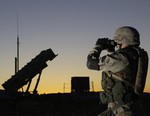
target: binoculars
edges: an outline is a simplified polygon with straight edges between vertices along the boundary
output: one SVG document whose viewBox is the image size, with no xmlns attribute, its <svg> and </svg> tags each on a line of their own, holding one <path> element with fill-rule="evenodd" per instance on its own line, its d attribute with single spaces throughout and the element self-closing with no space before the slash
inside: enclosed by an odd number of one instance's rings
<svg viewBox="0 0 150 116">
<path fill-rule="evenodd" d="M 98 38 L 97 43 L 96 41 L 96 45 L 98 45 L 102 46 L 107 49 L 108 52 L 114 52 L 115 50 L 115 46 L 117 46 L 117 42 L 116 42 L 113 40 L 106 38 Z"/>
</svg>

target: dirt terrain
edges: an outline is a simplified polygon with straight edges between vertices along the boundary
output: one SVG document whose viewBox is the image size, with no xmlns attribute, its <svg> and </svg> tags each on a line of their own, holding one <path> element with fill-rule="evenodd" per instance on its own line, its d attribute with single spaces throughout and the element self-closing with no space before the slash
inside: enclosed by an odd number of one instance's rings
<svg viewBox="0 0 150 116">
<path fill-rule="evenodd" d="M 69 93 L 61 94 L 62 93 L 55 94 L 51 94 L 35 95 L 37 96 L 32 95 L 21 97 L 23 96 L 7 97 L 1 97 L 0 102 L 0 116 L 97 116 L 98 114 L 106 109 L 106 105 L 100 105 L 99 102 L 99 93 L 97 92 L 87 92 L 89 93 L 77 94 Z M 142 101 L 144 108 L 147 113 L 150 113 L 150 105 L 149 107 L 150 99 L 150 94 L 146 93 L 145 93 L 142 99 L 144 99 Z"/>
</svg>

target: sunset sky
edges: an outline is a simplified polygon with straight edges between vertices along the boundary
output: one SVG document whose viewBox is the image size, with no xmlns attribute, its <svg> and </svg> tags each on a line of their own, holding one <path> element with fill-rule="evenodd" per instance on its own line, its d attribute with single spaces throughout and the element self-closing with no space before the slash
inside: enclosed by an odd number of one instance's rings
<svg viewBox="0 0 150 116">
<path fill-rule="evenodd" d="M 108 37 L 108 38 L 112 39 L 115 31 L 118 27 L 126 25 L 135 27 L 139 31 L 141 38 L 141 47 L 145 49 L 150 54 L 150 0 L 0 0 L 0 89 L 4 89 L 1 85 L 11 77 L 15 72 L 16 42 L 17 44 L 17 10 L 18 12 L 18 17 L 20 45 L 20 68 L 24 67 L 30 61 L 43 50 L 51 48 L 58 56 L 52 61 L 47 61 L 48 67 L 43 70 L 41 80 L 39 84 L 38 89 L 39 93 L 54 93 L 63 92 L 63 86 L 65 82 L 65 92 L 70 92 L 71 81 L 71 77 L 78 76 L 90 76 L 90 83 L 93 82 L 95 91 L 101 91 L 101 84 L 100 86 L 101 79 L 101 71 L 94 71 L 87 69 L 86 65 L 86 61 L 87 55 L 95 43 L 98 38 Z M 145 91 L 150 93 L 150 71 L 148 71 L 147 81 L 146 84 Z M 32 87 L 33 87 L 37 79 L 36 76 L 33 80 Z M 103 54 L 108 54 L 107 52 L 103 52 Z"/>
</svg>

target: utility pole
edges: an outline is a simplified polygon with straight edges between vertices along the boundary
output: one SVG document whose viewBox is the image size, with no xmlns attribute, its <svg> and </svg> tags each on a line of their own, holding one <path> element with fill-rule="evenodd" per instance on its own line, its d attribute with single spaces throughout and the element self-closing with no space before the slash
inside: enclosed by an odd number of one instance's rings
<svg viewBox="0 0 150 116">
<path fill-rule="evenodd" d="M 63 93 L 65 93 L 65 82 L 63 85 Z"/>
<path fill-rule="evenodd" d="M 92 90 L 94 93 L 94 82 L 92 81 L 91 80 Z"/>
</svg>

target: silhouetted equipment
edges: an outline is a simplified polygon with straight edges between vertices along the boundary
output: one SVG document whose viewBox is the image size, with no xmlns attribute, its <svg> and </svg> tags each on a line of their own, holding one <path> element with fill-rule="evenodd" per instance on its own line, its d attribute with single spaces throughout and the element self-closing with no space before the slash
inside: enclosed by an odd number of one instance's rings
<svg viewBox="0 0 150 116">
<path fill-rule="evenodd" d="M 89 84 L 89 77 L 72 77 L 71 80 L 71 92 L 79 93 L 88 92 L 89 92 L 90 87 Z"/>
<path fill-rule="evenodd" d="M 47 50 L 40 51 L 42 52 L 38 55 L 28 63 L 20 70 L 8 80 L 4 83 L 2 85 L 7 92 L 14 93 L 18 92 L 19 89 L 28 83 L 28 86 L 26 92 L 28 92 L 31 83 L 33 78 L 38 74 L 39 74 L 33 93 L 37 93 L 36 89 L 37 89 L 40 79 L 41 74 L 43 69 L 47 67 L 48 65 L 46 63 L 49 59 L 50 61 L 54 59 L 57 55 L 55 55 L 53 51 L 51 49 L 47 49 Z"/>
</svg>

